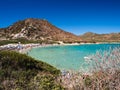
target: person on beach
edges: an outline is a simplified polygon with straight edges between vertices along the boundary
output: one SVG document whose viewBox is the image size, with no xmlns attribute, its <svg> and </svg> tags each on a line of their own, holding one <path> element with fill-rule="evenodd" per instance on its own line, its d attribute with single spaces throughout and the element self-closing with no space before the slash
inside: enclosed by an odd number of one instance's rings
<svg viewBox="0 0 120 90">
<path fill-rule="evenodd" d="M 22 49 L 22 46 L 20 42 L 19 42 L 17 46 L 17 49 L 20 50 Z"/>
</svg>

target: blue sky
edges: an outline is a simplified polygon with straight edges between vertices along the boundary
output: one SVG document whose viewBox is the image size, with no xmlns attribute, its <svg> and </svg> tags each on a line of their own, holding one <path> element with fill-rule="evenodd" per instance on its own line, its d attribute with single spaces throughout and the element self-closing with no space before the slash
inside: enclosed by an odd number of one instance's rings
<svg viewBox="0 0 120 90">
<path fill-rule="evenodd" d="M 82 34 L 86 32 L 105 33 L 120 32 L 120 0 L 0 0 L 0 28 L 6 27 L 13 24 L 14 22 L 28 18 L 39 18 L 48 20 L 50 22 L 56 26 L 66 31 L 71 32 L 77 35 Z"/>
</svg>

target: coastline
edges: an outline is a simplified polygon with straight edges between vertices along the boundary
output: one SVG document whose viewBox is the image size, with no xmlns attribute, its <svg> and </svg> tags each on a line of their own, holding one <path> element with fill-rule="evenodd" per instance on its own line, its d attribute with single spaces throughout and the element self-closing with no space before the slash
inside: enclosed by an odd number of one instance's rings
<svg viewBox="0 0 120 90">
<path fill-rule="evenodd" d="M 79 44 L 74 43 L 72 44 L 28 44 L 25 46 L 26 47 L 18 51 L 21 53 L 24 53 L 25 54 L 33 48 L 46 47 L 58 46 L 62 46 L 73 45 L 81 45 Z"/>
<path fill-rule="evenodd" d="M 23 48 L 19 49 L 17 48 L 18 44 L 9 44 L 0 46 L 0 51 L 2 48 L 5 49 L 9 48 L 7 49 L 11 48 L 16 51 L 23 54 L 27 54 L 27 52 L 31 50 L 33 48 L 45 47 L 56 46 L 61 46 L 74 45 L 80 45 L 93 44 L 120 44 L 119 42 L 98 42 L 96 43 L 69 43 L 55 44 L 40 44 L 38 43 L 34 44 L 36 43 L 25 44 L 21 44 L 19 45 Z"/>
<path fill-rule="evenodd" d="M 65 46 L 72 45 L 70 46 L 74 45 L 78 45 L 91 44 L 102 44 L 100 43 L 71 43 L 73 44 L 67 43 L 64 43 L 60 44 L 26 44 L 27 45 L 25 46 L 26 45 L 24 44 L 23 44 L 25 47 L 26 48 L 24 48 L 18 51 L 21 53 L 26 54 L 27 54 L 27 52 L 31 50 L 33 48 L 46 47 L 59 46 Z"/>
<path fill-rule="evenodd" d="M 65 46 L 72 45 L 70 46 L 75 45 L 85 45 L 89 44 L 87 45 L 92 44 L 120 44 L 120 43 L 116 42 L 109 43 L 107 42 L 99 42 L 95 43 L 70 43 L 72 44 L 68 43 L 56 44 L 27 44 L 26 43 L 26 47 L 22 49 L 18 52 L 23 53 L 25 54 L 33 48 L 45 47 L 58 46 Z M 24 45 L 25 47 L 25 44 L 23 44 Z"/>
</svg>

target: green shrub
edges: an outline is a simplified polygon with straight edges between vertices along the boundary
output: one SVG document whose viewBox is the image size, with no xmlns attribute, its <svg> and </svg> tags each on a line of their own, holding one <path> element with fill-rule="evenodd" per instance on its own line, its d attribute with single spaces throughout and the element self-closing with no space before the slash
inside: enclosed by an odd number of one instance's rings
<svg viewBox="0 0 120 90">
<path fill-rule="evenodd" d="M 22 54 L 12 51 L 0 51 L 0 81 L 1 85 L 0 88 L 5 89 L 13 89 L 17 90 L 15 89 L 22 90 L 38 90 L 31 87 L 33 87 L 31 83 L 36 76 L 37 78 L 37 75 L 40 75 L 41 79 L 38 80 L 39 83 L 44 90 L 46 90 L 46 88 L 54 88 L 52 87 L 58 88 L 62 86 L 56 84 L 58 83 L 55 83 L 55 77 L 57 77 L 57 75 L 61 72 L 52 66 L 48 64 L 41 61 L 34 60 L 34 59 L 24 54 Z M 43 77 L 41 76 L 43 74 L 47 75 Z M 36 85 L 37 84 L 33 85 L 36 86 Z"/>
<path fill-rule="evenodd" d="M 92 83 L 92 81 L 90 77 L 86 77 L 84 82 L 86 86 L 90 86 Z"/>
</svg>

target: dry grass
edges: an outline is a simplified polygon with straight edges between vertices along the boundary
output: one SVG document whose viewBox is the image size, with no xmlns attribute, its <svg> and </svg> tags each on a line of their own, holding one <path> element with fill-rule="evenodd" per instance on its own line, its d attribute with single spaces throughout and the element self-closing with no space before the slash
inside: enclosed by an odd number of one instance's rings
<svg viewBox="0 0 120 90">
<path fill-rule="evenodd" d="M 113 48 L 115 49 L 110 49 L 104 52 L 98 51 L 95 55 L 89 56 L 91 57 L 89 63 L 91 66 L 91 68 L 89 72 L 93 73 L 92 74 L 88 74 L 77 72 L 71 72 L 73 71 L 66 72 L 58 78 L 59 83 L 65 87 L 66 89 L 71 90 L 120 90 L 120 48 Z"/>
</svg>

